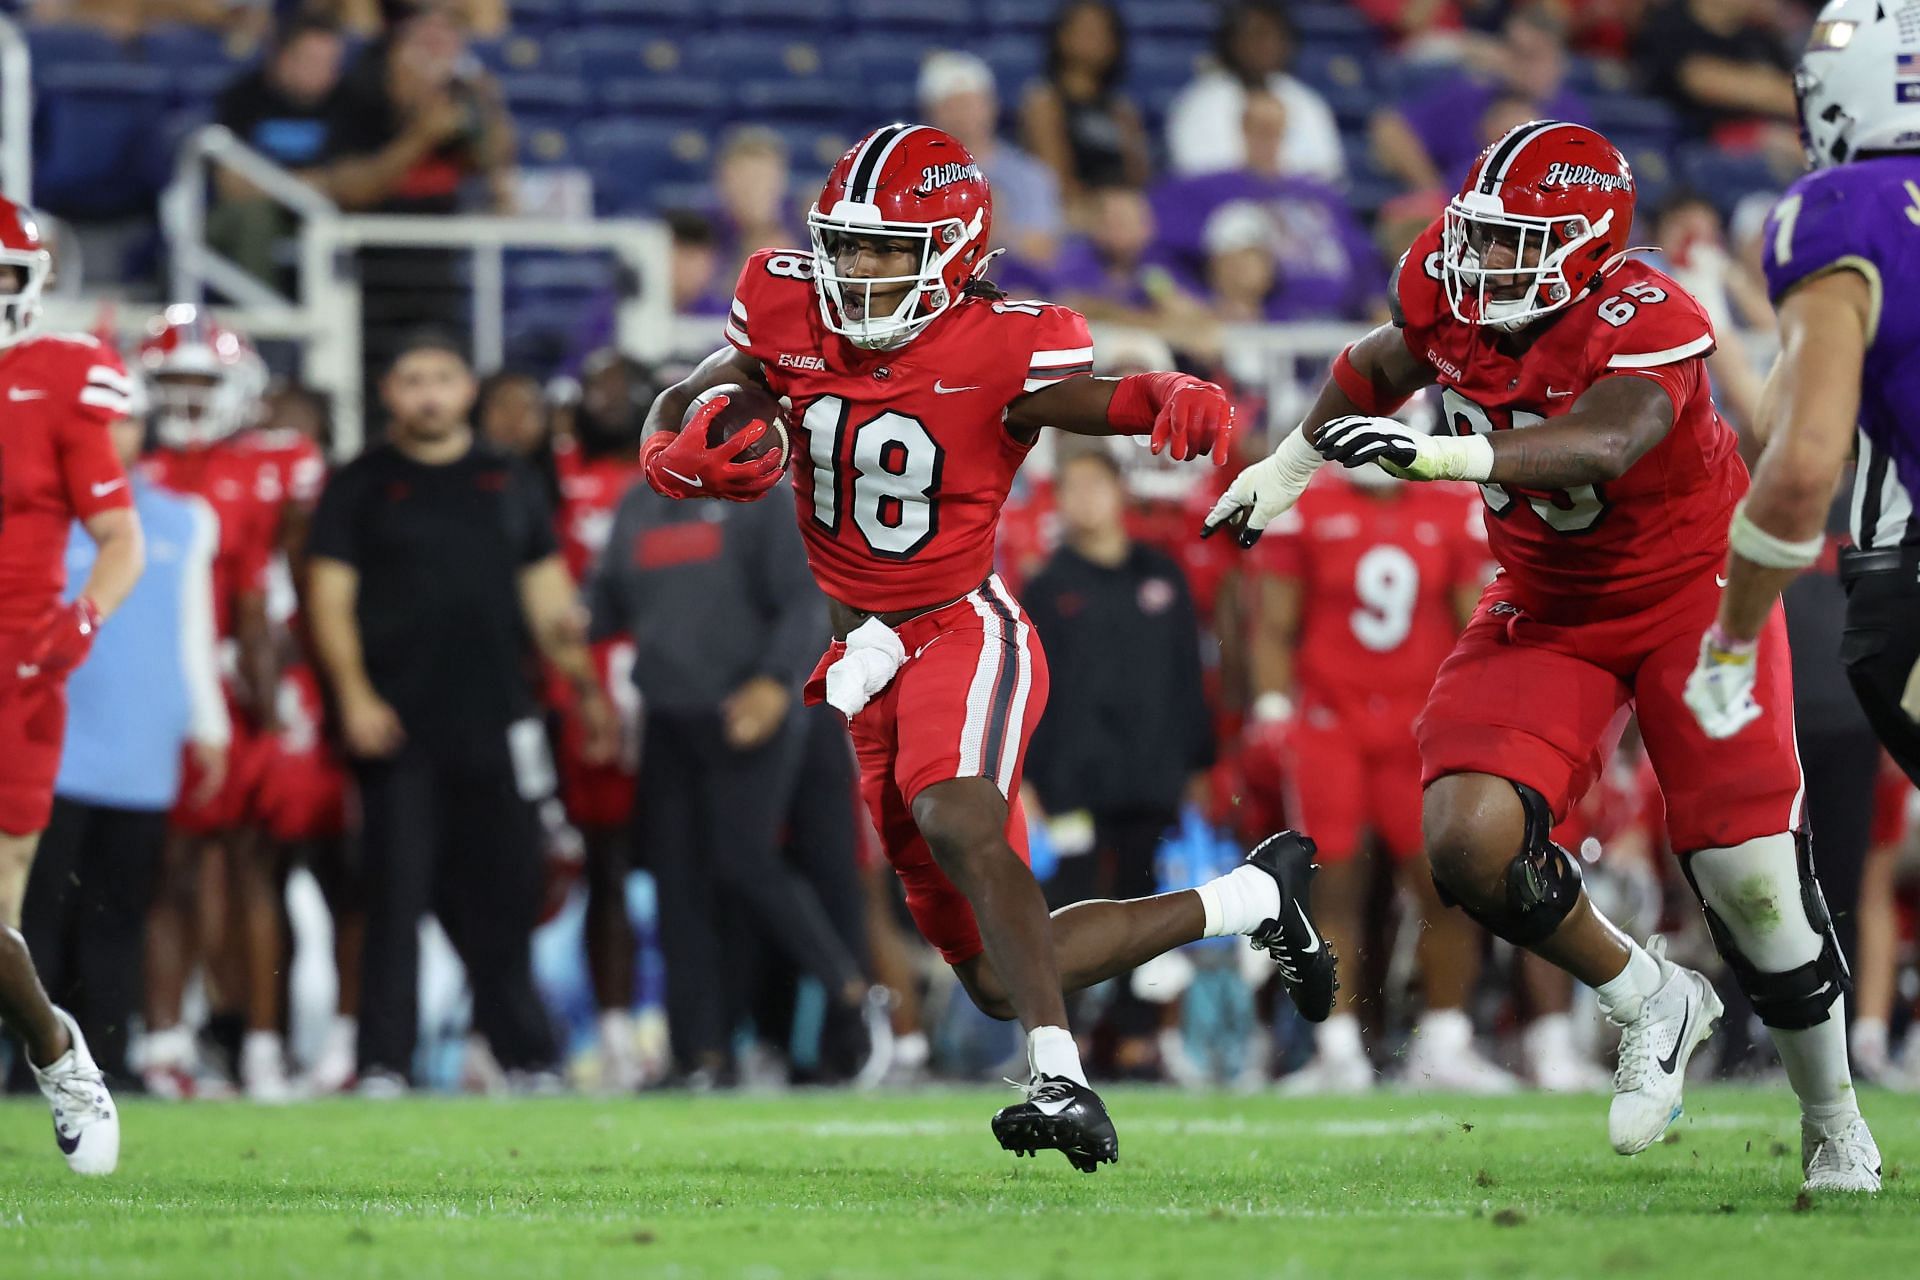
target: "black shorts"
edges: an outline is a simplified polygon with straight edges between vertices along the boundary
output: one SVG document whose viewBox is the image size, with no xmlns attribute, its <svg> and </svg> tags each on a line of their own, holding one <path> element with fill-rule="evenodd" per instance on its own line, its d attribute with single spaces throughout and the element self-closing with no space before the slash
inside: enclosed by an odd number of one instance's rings
<svg viewBox="0 0 1920 1280">
<path fill-rule="evenodd" d="M 1899 706 L 1920 655 L 1920 557 L 1913 557 L 1899 567 L 1847 576 L 1848 610 L 1840 654 L 1854 690 L 1880 741 L 1916 786 L 1920 786 L 1920 726 Z"/>
</svg>

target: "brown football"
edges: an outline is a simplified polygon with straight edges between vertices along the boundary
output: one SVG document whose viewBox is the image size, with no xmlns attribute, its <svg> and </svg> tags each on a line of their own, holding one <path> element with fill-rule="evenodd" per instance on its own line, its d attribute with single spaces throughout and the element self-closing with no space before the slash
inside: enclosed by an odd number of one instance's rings
<svg viewBox="0 0 1920 1280">
<path fill-rule="evenodd" d="M 780 402 L 766 390 L 756 385 L 732 383 L 714 387 L 700 395 L 689 408 L 686 417 L 689 421 L 709 400 L 724 395 L 729 401 L 708 424 L 707 441 L 709 447 L 718 446 L 738 434 L 754 421 L 765 421 L 771 424 L 770 431 L 735 455 L 735 461 L 747 461 L 761 458 L 770 450 L 778 450 L 783 466 L 787 458 L 788 438 Z"/>
</svg>

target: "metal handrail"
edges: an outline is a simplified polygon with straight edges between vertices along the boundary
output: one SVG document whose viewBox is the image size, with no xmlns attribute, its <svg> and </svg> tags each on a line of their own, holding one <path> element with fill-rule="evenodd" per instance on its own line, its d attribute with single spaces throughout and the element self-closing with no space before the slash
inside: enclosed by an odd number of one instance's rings
<svg viewBox="0 0 1920 1280">
<path fill-rule="evenodd" d="M 32 198 L 32 156 L 31 127 L 33 102 L 30 49 L 23 35 L 11 18 L 0 15 L 0 190 L 16 203 L 30 205 Z"/>
</svg>

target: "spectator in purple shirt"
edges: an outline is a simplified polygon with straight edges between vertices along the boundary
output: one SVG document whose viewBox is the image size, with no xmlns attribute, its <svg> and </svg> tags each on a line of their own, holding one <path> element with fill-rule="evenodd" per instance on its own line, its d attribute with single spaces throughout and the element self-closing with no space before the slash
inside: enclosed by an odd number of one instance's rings
<svg viewBox="0 0 1920 1280">
<path fill-rule="evenodd" d="M 1550 11 L 1537 7 L 1518 10 L 1506 21 L 1500 41 L 1489 44 L 1478 66 L 1465 66 L 1393 107 L 1376 112 L 1370 127 L 1371 152 L 1379 169 L 1413 189 L 1456 189 L 1480 151 L 1490 140 L 1489 129 L 1511 117 L 1513 99 L 1522 102 L 1520 119 L 1543 118 L 1584 122 L 1589 116 L 1585 103 L 1564 84 L 1568 64 L 1563 24 Z"/>
<path fill-rule="evenodd" d="M 1208 324 L 1207 307 L 1180 283 L 1168 253 L 1155 244 L 1156 229 L 1152 209 L 1144 193 L 1128 186 L 1106 186 L 1091 192 L 1090 233 L 1067 240 L 1053 271 L 1052 296 L 1093 320 L 1153 331 L 1173 342 L 1190 335 L 1194 326 Z"/>
<path fill-rule="evenodd" d="M 1272 94 L 1250 93 L 1243 119 L 1248 155 L 1261 160 L 1247 168 L 1165 183 L 1152 193 L 1152 205 L 1161 230 L 1160 244 L 1180 266 L 1211 285 L 1209 262 L 1217 266 L 1227 242 L 1255 270 L 1253 223 L 1240 212 L 1214 229 L 1213 217 L 1226 205 L 1242 205 L 1264 214 L 1268 228 L 1266 251 L 1275 258 L 1273 287 L 1260 291 L 1265 319 L 1362 319 L 1371 314 L 1385 279 L 1374 246 L 1345 199 L 1324 181 L 1282 173 L 1273 142 L 1285 132 L 1285 108 Z M 1251 283 L 1231 288 L 1234 299 L 1250 295 Z"/>
</svg>

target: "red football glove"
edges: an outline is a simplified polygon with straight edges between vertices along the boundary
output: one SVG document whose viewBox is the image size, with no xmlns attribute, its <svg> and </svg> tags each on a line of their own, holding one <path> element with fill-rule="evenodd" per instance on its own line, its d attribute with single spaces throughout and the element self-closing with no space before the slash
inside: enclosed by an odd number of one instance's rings
<svg viewBox="0 0 1920 1280">
<path fill-rule="evenodd" d="M 1216 465 L 1224 465 L 1230 452 L 1230 441 L 1235 422 L 1235 408 L 1223 389 L 1214 384 L 1186 374 L 1171 372 L 1142 373 L 1123 378 L 1115 389 L 1108 413 L 1110 423 L 1134 431 L 1150 424 L 1150 450 L 1156 454 L 1165 453 L 1184 462 L 1211 453 Z"/>
<path fill-rule="evenodd" d="M 58 677 L 74 669 L 86 658 L 102 620 L 101 612 L 91 599 L 83 596 L 51 612 L 40 625 L 25 638 L 14 674 L 21 681 L 42 677 Z"/>
<path fill-rule="evenodd" d="M 649 485 L 664 496 L 678 499 L 714 497 L 737 501 L 753 501 L 768 492 L 779 480 L 785 460 L 777 450 L 749 461 L 735 461 L 736 455 L 762 438 L 771 428 L 768 422 L 754 420 L 744 430 L 715 447 L 705 444 L 709 422 L 728 404 L 728 396 L 717 396 L 706 403 L 678 433 L 660 432 L 646 439 L 639 456 Z"/>
</svg>

